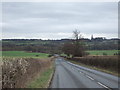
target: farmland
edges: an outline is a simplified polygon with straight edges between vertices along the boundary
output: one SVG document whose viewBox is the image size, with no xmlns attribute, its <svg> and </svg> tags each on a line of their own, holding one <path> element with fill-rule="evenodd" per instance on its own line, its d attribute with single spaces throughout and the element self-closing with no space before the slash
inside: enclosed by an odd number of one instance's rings
<svg viewBox="0 0 120 90">
<path fill-rule="evenodd" d="M 18 51 L 2 51 L 2 56 L 5 57 L 33 57 L 46 58 L 48 57 L 48 54 L 44 53 L 38 53 L 32 52 Z"/>
<path fill-rule="evenodd" d="M 19 51 L 2 51 L 2 56 L 5 57 L 32 57 L 36 58 L 34 57 L 43 58 L 47 58 L 49 54 L 43 53 L 33 52 Z M 117 51 L 119 50 L 90 50 L 86 52 L 90 53 L 88 54 L 91 55 L 105 55 L 103 54 L 109 55 L 113 55 L 119 52 Z M 0 53 L 1 53 L 1 52 L 0 51 Z"/>
<path fill-rule="evenodd" d="M 89 50 L 91 51 L 86 51 L 91 55 L 105 55 L 103 54 L 108 55 L 113 55 L 119 52 L 117 51 L 119 50 Z"/>
<path fill-rule="evenodd" d="M 73 40 L 69 39 L 53 40 L 48 40 L 32 39 L 3 39 L 2 42 L 2 51 L 26 51 L 30 52 L 30 51 L 34 52 L 47 53 L 51 54 L 58 53 L 58 54 L 63 53 L 62 51 L 62 47 L 64 43 L 70 42 Z M 101 41 L 97 40 L 83 39 L 83 42 L 85 45 L 86 50 L 90 51 L 93 50 L 117 50 L 119 46 L 118 45 L 118 40 L 109 39 L 103 40 Z M 91 53 L 93 53 L 92 51 Z"/>
<path fill-rule="evenodd" d="M 3 63 L 2 69 L 3 69 L 2 73 L 3 73 L 2 77 L 3 81 L 3 88 L 45 88 L 47 85 L 50 78 L 50 75 L 52 75 L 54 69 L 53 67 L 54 61 L 54 57 L 49 57 L 50 55 L 57 54 L 61 54 L 61 56 L 65 56 L 67 57 L 65 53 L 62 51 L 63 47 L 62 47 L 64 43 L 71 41 L 69 40 L 16 40 L 12 39 L 14 40 L 3 40 L 2 43 L 3 43 L 2 50 L 0 53 L 2 53 Z M 117 45 L 115 41 L 111 41 L 115 43 L 111 44 L 106 44 L 109 46 L 103 46 L 102 44 L 109 42 L 109 40 L 105 40 L 107 41 L 103 43 L 96 41 L 100 43 L 98 44 L 94 44 L 95 41 L 86 41 L 88 42 L 85 48 L 87 48 L 84 50 L 90 54 L 88 56 L 84 55 L 86 56 L 76 58 L 76 57 L 69 58 L 70 61 L 73 61 L 80 64 L 80 63 L 83 64 L 93 67 L 99 68 L 103 70 L 109 71 L 115 73 L 117 73 L 118 70 L 117 65 L 118 61 L 116 53 L 118 53 L 117 46 Z M 94 46 L 96 47 L 98 48 L 94 48 Z"/>
</svg>

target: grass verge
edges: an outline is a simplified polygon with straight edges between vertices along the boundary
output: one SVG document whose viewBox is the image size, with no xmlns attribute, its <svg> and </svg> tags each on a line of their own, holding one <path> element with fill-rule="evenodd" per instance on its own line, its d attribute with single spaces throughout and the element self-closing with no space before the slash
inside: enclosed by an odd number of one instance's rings
<svg viewBox="0 0 120 90">
<path fill-rule="evenodd" d="M 53 73 L 53 68 L 54 67 L 50 68 L 38 75 L 38 77 L 28 85 L 28 88 L 47 88 L 47 87 L 49 83 L 50 78 L 51 80 L 51 76 Z"/>
<path fill-rule="evenodd" d="M 99 68 L 94 66 L 87 65 L 82 63 L 71 60 L 68 60 L 68 61 L 70 61 L 70 62 L 87 68 L 93 69 L 98 71 L 105 72 L 105 73 L 108 73 L 108 74 L 115 75 L 115 76 L 120 76 L 120 74 L 118 74 L 118 72 L 112 71 L 108 69 L 105 69 L 100 67 Z M 66 59 L 67 60 L 67 59 Z"/>
</svg>

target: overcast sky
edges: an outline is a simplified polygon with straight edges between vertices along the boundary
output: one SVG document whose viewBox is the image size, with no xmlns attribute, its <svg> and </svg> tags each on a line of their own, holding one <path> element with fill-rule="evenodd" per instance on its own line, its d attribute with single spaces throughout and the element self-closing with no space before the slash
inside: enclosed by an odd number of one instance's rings
<svg viewBox="0 0 120 90">
<path fill-rule="evenodd" d="M 95 37 L 101 36 L 100 37 L 114 38 L 118 37 L 118 3 L 116 2 L 75 2 L 77 3 L 70 2 L 72 3 L 64 2 L 57 3 L 49 2 L 44 2 L 46 3 L 40 2 L 15 2 L 7 2 L 2 4 L 2 25 L 1 24 L 2 28 L 2 38 L 29 38 L 48 39 L 55 39 L 68 38 L 72 38 L 72 32 L 76 29 L 78 29 L 82 34 L 84 38 L 90 38 L 93 33 L 94 38 Z"/>
</svg>

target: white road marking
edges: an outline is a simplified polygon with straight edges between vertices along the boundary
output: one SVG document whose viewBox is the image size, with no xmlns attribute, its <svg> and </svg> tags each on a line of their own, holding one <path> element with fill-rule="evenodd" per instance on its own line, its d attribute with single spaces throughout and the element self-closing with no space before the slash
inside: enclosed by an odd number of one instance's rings
<svg viewBox="0 0 120 90">
<path fill-rule="evenodd" d="M 81 69 L 75 68 L 79 71 Z"/>
<path fill-rule="evenodd" d="M 93 78 L 87 75 L 85 76 L 92 80 L 95 80 Z"/>
<path fill-rule="evenodd" d="M 96 82 L 103 87 L 109 89 L 107 90 L 112 90 L 110 88 L 103 84 L 99 82 Z"/>
<path fill-rule="evenodd" d="M 78 72 L 81 73 L 83 72 Z"/>
<path fill-rule="evenodd" d="M 75 69 L 73 68 L 72 68 L 73 70 Z"/>
</svg>

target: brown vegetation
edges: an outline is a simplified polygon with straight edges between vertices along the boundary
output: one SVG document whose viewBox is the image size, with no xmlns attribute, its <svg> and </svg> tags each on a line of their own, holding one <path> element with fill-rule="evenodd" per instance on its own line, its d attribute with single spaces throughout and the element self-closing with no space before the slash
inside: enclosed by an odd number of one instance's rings
<svg viewBox="0 0 120 90">
<path fill-rule="evenodd" d="M 28 82 L 30 82 L 35 76 L 36 75 L 41 72 L 42 72 L 48 68 L 50 68 L 52 64 L 53 59 L 41 59 L 25 58 L 3 58 L 2 73 L 2 88 L 25 88 Z"/>
<path fill-rule="evenodd" d="M 73 30 L 73 35 L 75 39 L 71 40 L 70 42 L 64 43 L 62 50 L 64 53 L 65 54 L 68 56 L 72 55 L 72 57 L 81 57 L 85 55 L 85 46 L 82 40 L 80 39 L 82 39 L 82 35 L 81 34 L 79 30 L 78 32 L 77 28 L 74 32 Z"/>
<path fill-rule="evenodd" d="M 93 66 L 93 67 L 104 68 L 104 69 L 112 71 L 118 73 L 118 71 L 120 71 L 120 69 L 118 67 L 119 63 L 120 65 L 120 59 L 119 61 L 118 56 L 87 56 L 85 57 L 80 57 L 68 58 L 71 60 L 75 61 L 79 63 L 84 63 L 82 64 Z"/>
</svg>

